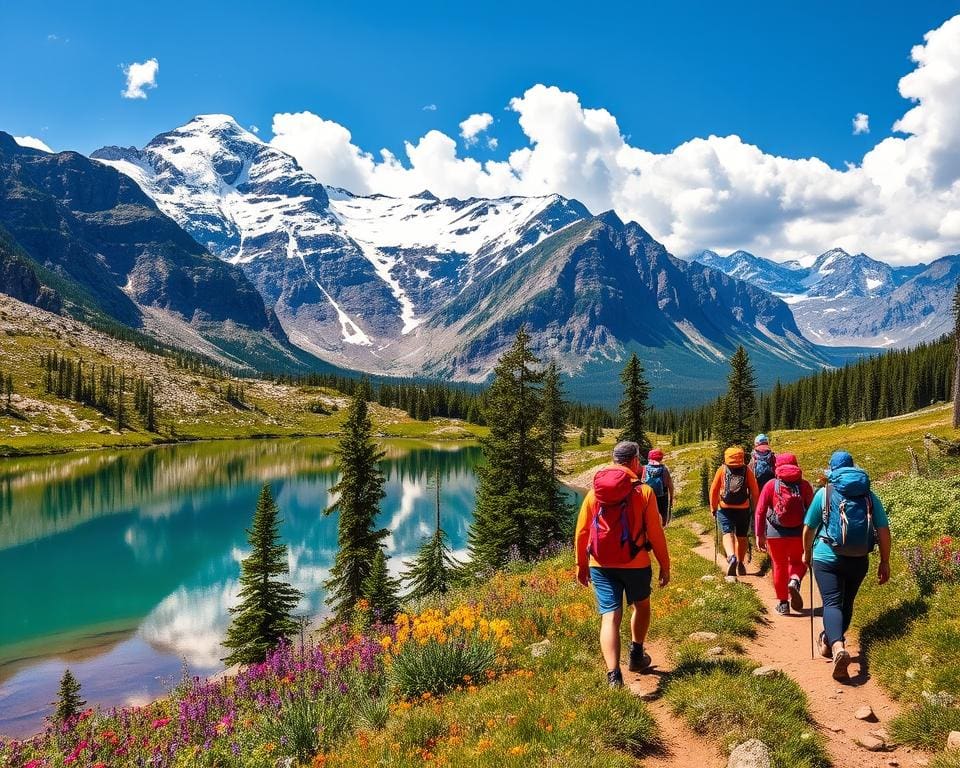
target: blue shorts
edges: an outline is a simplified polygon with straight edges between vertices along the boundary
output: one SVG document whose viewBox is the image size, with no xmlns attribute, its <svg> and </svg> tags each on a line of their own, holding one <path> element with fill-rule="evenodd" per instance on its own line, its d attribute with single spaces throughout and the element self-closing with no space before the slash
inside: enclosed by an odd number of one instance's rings
<svg viewBox="0 0 960 768">
<path fill-rule="evenodd" d="M 717 512 L 716 516 L 722 533 L 727 534 L 735 533 L 736 537 L 745 538 L 749 535 L 752 513 L 749 509 L 725 509 L 721 508 Z"/>
<path fill-rule="evenodd" d="M 590 566 L 590 574 L 600 613 L 603 614 L 622 609 L 625 593 L 627 604 L 643 601 L 651 596 L 652 567 L 634 568 L 603 568 Z"/>
</svg>

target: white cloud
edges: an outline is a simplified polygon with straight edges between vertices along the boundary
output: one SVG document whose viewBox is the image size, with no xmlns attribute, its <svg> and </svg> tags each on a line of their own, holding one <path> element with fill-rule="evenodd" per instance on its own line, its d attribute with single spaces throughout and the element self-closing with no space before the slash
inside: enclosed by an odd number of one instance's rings
<svg viewBox="0 0 960 768">
<path fill-rule="evenodd" d="M 839 246 L 897 263 L 913 263 L 960 251 L 960 85 L 960 15 L 927 34 L 911 54 L 916 67 L 898 83 L 901 95 L 913 103 L 893 128 L 904 136 L 887 137 L 868 150 L 860 162 L 839 170 L 814 157 L 793 159 L 769 154 L 736 135 L 694 138 L 663 154 L 629 143 L 615 117 L 606 109 L 584 107 L 577 94 L 537 84 L 508 104 L 528 142 L 501 160 L 482 161 L 457 154 L 456 140 L 436 130 L 404 145 L 404 158 L 382 149 L 377 157 L 355 145 L 347 128 L 308 112 L 274 116 L 272 144 L 290 153 L 322 181 L 361 193 L 412 194 L 426 188 L 443 197 L 560 194 L 582 200 L 594 213 L 613 208 L 622 218 L 636 220 L 678 255 L 705 247 L 721 251 L 743 248 L 778 259 L 793 258 Z M 486 112 L 461 123 L 461 136 L 475 139 L 493 120 Z"/>
<path fill-rule="evenodd" d="M 156 80 L 159 67 L 158 61 L 155 57 L 146 61 L 123 66 L 123 71 L 126 78 L 126 86 L 122 94 L 123 98 L 132 99 L 147 99 L 146 89 L 157 88 Z"/>
<path fill-rule="evenodd" d="M 487 113 L 479 113 L 471 115 L 459 124 L 460 130 L 460 134 L 463 138 L 467 146 L 471 146 L 477 143 L 480 134 L 487 130 L 493 122 L 493 118 L 491 114 Z"/>
<path fill-rule="evenodd" d="M 856 114 L 852 121 L 853 133 L 855 135 L 865 134 L 870 132 L 869 121 L 869 115 L 861 112 Z"/>
<path fill-rule="evenodd" d="M 495 150 L 498 148 L 499 142 L 497 138 L 493 137 L 489 137 L 487 140 L 487 145 L 490 150 Z"/>
<path fill-rule="evenodd" d="M 255 125 L 256 124 L 252 124 L 248 127 L 250 131 L 255 134 L 259 134 L 260 130 L 259 126 Z"/>
<path fill-rule="evenodd" d="M 423 106 L 421 111 L 437 111 L 438 108 L 436 104 L 431 103 Z"/>
<path fill-rule="evenodd" d="M 40 139 L 32 136 L 13 136 L 14 140 L 21 146 L 40 150 L 49 153 L 53 153 L 53 150 L 44 142 Z"/>
</svg>

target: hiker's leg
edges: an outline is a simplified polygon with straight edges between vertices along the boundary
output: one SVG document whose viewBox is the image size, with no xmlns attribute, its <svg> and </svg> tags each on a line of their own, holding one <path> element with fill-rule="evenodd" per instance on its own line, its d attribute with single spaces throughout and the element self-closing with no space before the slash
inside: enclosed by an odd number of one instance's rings
<svg viewBox="0 0 960 768">
<path fill-rule="evenodd" d="M 612 671 L 620 668 L 620 656 L 621 652 L 620 631 L 622 616 L 622 609 L 619 609 L 602 614 L 601 621 L 600 641 L 602 654 L 608 671 Z"/>
<path fill-rule="evenodd" d="M 851 623 L 856 596 L 869 568 L 869 557 L 860 557 L 858 558 L 847 558 L 846 571 L 843 588 L 842 612 L 843 616 L 842 630 L 844 637 Z"/>
<path fill-rule="evenodd" d="M 651 618 L 651 606 L 649 598 L 633 603 L 633 613 L 631 619 L 631 638 L 633 642 L 643 645 L 649 629 Z"/>
<path fill-rule="evenodd" d="M 835 564 L 817 561 L 814 570 L 815 578 L 821 595 L 823 606 L 823 624 L 828 646 L 832 647 L 843 640 L 843 588 L 842 575 Z"/>
<path fill-rule="evenodd" d="M 802 537 L 797 536 L 781 539 L 786 543 L 782 546 L 786 547 L 788 566 L 788 578 L 795 578 L 801 582 L 805 576 L 807 571 L 807 566 L 802 562 L 803 548 Z"/>
<path fill-rule="evenodd" d="M 735 522 L 733 518 L 732 513 L 728 510 L 722 508 L 717 511 L 716 519 L 722 536 L 722 543 L 725 555 L 727 559 L 736 554 L 736 533 Z"/>
<path fill-rule="evenodd" d="M 736 542 L 737 540 L 735 534 L 731 533 L 725 533 L 723 536 L 723 541 L 724 551 L 727 557 L 728 558 L 736 555 Z"/>
<path fill-rule="evenodd" d="M 737 536 L 737 549 L 736 553 L 737 557 L 740 562 L 745 562 L 749 544 L 749 536 Z"/>
<path fill-rule="evenodd" d="M 783 538 L 767 538 L 767 548 L 771 562 L 773 584 L 777 598 L 780 602 L 787 601 L 789 597 L 788 586 L 788 548 L 786 543 L 790 540 Z"/>
</svg>

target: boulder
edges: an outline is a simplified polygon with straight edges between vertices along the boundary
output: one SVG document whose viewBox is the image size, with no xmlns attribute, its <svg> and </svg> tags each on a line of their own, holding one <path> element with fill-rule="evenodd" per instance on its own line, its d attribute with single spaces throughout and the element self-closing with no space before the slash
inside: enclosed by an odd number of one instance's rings
<svg viewBox="0 0 960 768">
<path fill-rule="evenodd" d="M 873 752 L 878 752 L 886 749 L 886 744 L 883 740 L 871 735 L 861 735 L 856 738 L 856 743 L 865 750 Z"/>
<path fill-rule="evenodd" d="M 540 658 L 546 655 L 550 651 L 551 642 L 548 638 L 544 640 L 534 643 L 528 646 L 528 648 L 533 658 Z"/>
<path fill-rule="evenodd" d="M 780 671 L 776 667 L 764 665 L 766 666 L 761 666 L 754 669 L 752 675 L 760 677 L 773 677 Z"/>
<path fill-rule="evenodd" d="M 960 731 L 951 731 L 948 736 L 946 744 L 946 751 L 955 751 L 960 750 Z"/>
<path fill-rule="evenodd" d="M 752 739 L 736 746 L 731 753 L 726 768 L 772 768 L 772 761 L 770 749 L 765 743 L 756 739 Z"/>
</svg>

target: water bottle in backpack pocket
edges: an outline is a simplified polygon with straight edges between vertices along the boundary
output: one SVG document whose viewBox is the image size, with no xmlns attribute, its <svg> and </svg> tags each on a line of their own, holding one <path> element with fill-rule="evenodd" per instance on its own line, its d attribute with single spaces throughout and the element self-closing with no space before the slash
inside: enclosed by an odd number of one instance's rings
<svg viewBox="0 0 960 768">
<path fill-rule="evenodd" d="M 867 474 L 858 468 L 845 468 L 841 471 L 835 471 L 831 476 L 831 481 L 824 487 L 823 516 L 819 537 L 829 545 L 837 555 L 852 557 L 864 557 L 872 552 L 876 543 L 876 534 L 873 515 L 873 502 Z"/>
</svg>

